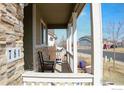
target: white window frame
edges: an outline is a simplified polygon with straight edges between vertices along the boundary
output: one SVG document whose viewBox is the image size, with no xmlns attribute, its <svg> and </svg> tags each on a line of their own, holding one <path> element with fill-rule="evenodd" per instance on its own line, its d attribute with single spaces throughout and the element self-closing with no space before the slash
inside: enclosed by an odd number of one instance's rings
<svg viewBox="0 0 124 93">
<path fill-rule="evenodd" d="M 41 37 L 41 46 L 47 46 L 47 38 L 48 32 L 47 31 L 47 27 L 43 20 L 41 19 L 40 25 Z"/>
</svg>

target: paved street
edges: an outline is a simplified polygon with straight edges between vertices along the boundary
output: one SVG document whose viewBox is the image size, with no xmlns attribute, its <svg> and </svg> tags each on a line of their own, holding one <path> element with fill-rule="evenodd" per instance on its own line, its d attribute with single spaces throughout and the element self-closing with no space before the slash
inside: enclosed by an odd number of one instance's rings
<svg viewBox="0 0 124 93">
<path fill-rule="evenodd" d="M 116 58 L 114 58 L 118 61 L 120 61 L 124 62 L 124 53 L 116 53 Z M 91 50 L 85 49 L 78 49 L 79 54 L 80 53 L 91 54 L 93 52 Z M 113 59 L 113 53 L 112 52 L 104 51 L 103 53 L 103 57 L 107 56 L 108 58 L 112 57 Z"/>
</svg>

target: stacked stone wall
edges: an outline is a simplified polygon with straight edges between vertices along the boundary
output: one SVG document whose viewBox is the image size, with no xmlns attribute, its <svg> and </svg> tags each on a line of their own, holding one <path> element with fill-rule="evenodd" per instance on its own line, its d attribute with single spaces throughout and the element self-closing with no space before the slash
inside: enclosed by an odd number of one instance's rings
<svg viewBox="0 0 124 93">
<path fill-rule="evenodd" d="M 0 85 L 21 85 L 22 83 L 22 74 L 24 71 L 24 62 L 23 55 L 24 57 L 23 50 L 24 50 L 23 47 L 23 38 L 24 34 L 22 33 L 24 32 L 23 29 L 23 20 L 24 16 L 23 12 L 24 6 L 23 4 L 2 4 L 1 2 L 0 7 Z M 20 47 L 21 49 L 21 56 L 23 56 L 19 59 L 12 62 L 8 62 L 7 59 L 7 52 L 6 54 L 7 48 L 14 48 L 16 47 Z"/>
</svg>

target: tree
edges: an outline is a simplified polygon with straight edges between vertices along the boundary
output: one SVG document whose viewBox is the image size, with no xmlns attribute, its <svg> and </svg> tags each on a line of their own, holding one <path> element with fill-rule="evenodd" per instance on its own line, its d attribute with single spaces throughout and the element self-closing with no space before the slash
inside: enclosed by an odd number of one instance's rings
<svg viewBox="0 0 124 93">
<path fill-rule="evenodd" d="M 124 30 L 122 30 L 124 23 L 120 21 L 118 23 L 112 22 L 109 24 L 108 29 L 109 32 L 108 32 L 112 40 L 113 46 L 113 67 L 115 71 L 115 61 L 116 53 L 115 49 L 120 38 L 121 39 L 123 36 L 124 31 L 123 33 L 122 31 Z"/>
<path fill-rule="evenodd" d="M 66 48 L 66 40 L 64 36 L 64 34 L 61 38 L 61 39 L 58 45 L 61 47 Z"/>
</svg>

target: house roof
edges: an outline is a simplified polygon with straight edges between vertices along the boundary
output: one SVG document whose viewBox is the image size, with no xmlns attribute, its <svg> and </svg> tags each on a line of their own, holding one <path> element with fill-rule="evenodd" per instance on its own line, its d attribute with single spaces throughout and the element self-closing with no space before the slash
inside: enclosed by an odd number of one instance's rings
<svg viewBox="0 0 124 93">
<path fill-rule="evenodd" d="M 72 22 L 72 14 L 73 12 L 77 12 L 78 14 L 79 15 L 85 4 L 83 3 L 79 3 L 81 4 L 77 3 L 76 4 L 74 3 L 40 3 L 42 4 L 37 4 L 37 9 L 39 9 L 39 14 L 40 12 L 41 17 L 46 24 L 49 30 L 50 29 L 55 29 L 60 28 L 58 29 L 62 28 L 61 29 L 67 28 L 68 23 L 71 22 Z"/>
<path fill-rule="evenodd" d="M 56 39 L 57 38 L 55 33 L 53 32 L 48 31 L 48 35 L 49 35 Z"/>
</svg>

